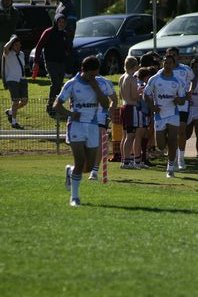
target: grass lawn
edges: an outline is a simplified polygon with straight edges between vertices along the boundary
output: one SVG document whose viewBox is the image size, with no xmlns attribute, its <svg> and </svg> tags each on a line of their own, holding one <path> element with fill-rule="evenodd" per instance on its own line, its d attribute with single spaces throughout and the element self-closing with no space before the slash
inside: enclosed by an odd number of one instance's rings
<svg viewBox="0 0 198 297">
<path fill-rule="evenodd" d="M 82 206 L 76 209 L 68 207 L 69 194 L 64 187 L 64 165 L 73 161 L 69 152 L 65 155 L 42 155 L 0 156 L 0 189 L 1 235 L 0 252 L 1 256 L 0 265 L 0 296 L 5 297 L 121 297 L 196 297 L 198 292 L 198 159 L 187 159 L 187 170 L 182 173 L 176 173 L 176 179 L 165 179 L 165 160 L 155 160 L 157 166 L 147 170 L 119 170 L 119 163 L 109 163 L 109 182 L 104 186 L 100 182 L 88 181 L 88 175 L 84 175 L 81 187 L 81 196 Z"/>
<path fill-rule="evenodd" d="M 38 130 L 52 131 L 52 130 L 56 132 L 57 127 L 57 123 L 54 119 L 50 118 L 46 112 L 46 107 L 50 84 L 49 79 L 47 78 L 39 77 L 34 81 L 30 78 L 28 78 L 28 82 L 29 98 L 28 104 L 23 108 L 18 111 L 17 118 L 20 124 L 25 127 L 26 135 L 29 130 L 37 131 Z M 1 154 L 25 151 L 45 151 L 56 152 L 57 148 L 55 141 L 52 141 L 40 139 L 6 139 L 1 140 L 0 153 Z M 1 79 L 0 82 L 0 130 L 6 130 L 8 134 L 13 131 L 5 113 L 5 110 L 9 108 L 11 103 L 10 96 L 8 90 L 4 90 Z M 120 75 L 107 76 L 114 83 L 116 92 L 118 93 L 118 87 L 117 83 Z M 61 133 L 65 133 L 65 122 L 62 121 L 59 128 Z M 64 149 L 61 142 L 60 147 L 60 151 L 64 151 Z M 64 104 L 68 107 L 68 103 Z"/>
</svg>

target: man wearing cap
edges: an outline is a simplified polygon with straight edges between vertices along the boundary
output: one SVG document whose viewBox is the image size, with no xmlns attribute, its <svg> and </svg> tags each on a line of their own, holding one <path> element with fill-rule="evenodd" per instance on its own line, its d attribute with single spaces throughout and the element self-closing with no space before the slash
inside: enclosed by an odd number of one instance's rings
<svg viewBox="0 0 198 297">
<path fill-rule="evenodd" d="M 59 93 L 61 89 L 63 83 L 65 72 L 65 64 L 68 56 L 69 50 L 70 52 L 72 46 L 69 41 L 67 32 L 65 29 L 67 21 L 63 14 L 55 14 L 54 25 L 51 27 L 46 29 L 42 34 L 37 44 L 36 49 L 34 63 L 33 68 L 33 72 L 38 70 L 40 57 L 42 53 L 42 50 L 44 50 L 44 54 L 45 66 L 50 78 L 51 82 L 50 90 L 49 95 L 47 107 L 46 112 L 52 117 L 54 117 L 54 112 L 52 108 L 54 100 Z"/>
<path fill-rule="evenodd" d="M 28 101 L 28 86 L 27 81 L 25 77 L 25 73 L 24 69 L 25 65 L 25 59 L 24 54 L 21 50 L 21 43 L 19 39 L 16 35 L 12 35 L 9 41 L 5 44 L 3 53 L 4 63 L 4 80 L 9 91 L 11 96 L 12 104 L 10 108 L 6 110 L 6 114 L 8 118 L 8 120 L 11 124 L 12 128 L 19 129 L 25 129 L 17 121 L 17 111 L 26 105 Z"/>
</svg>

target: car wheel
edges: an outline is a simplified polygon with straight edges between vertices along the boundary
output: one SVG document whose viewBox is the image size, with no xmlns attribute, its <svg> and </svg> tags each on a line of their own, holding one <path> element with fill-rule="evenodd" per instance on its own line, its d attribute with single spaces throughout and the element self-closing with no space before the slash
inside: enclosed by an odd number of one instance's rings
<svg viewBox="0 0 198 297">
<path fill-rule="evenodd" d="M 111 75 L 115 74 L 120 73 L 121 68 L 121 64 L 119 54 L 117 52 L 113 51 L 112 51 L 108 53 L 105 58 L 104 61 L 103 73 L 106 75 Z"/>
</svg>

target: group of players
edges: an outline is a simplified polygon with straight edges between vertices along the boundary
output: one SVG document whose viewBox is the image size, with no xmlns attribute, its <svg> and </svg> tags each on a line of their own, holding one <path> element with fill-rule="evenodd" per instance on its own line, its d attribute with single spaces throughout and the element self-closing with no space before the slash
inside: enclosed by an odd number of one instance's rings
<svg viewBox="0 0 198 297">
<path fill-rule="evenodd" d="M 179 54 L 179 50 L 175 47 L 167 48 L 161 69 L 156 53 L 145 54 L 143 64 L 152 65 L 152 58 L 156 62 L 154 67 L 142 67 L 137 71 L 137 60 L 133 57 L 127 57 L 125 61 L 125 73 L 121 76 L 119 84 L 120 86 L 120 96 L 124 102 L 121 108 L 121 115 L 123 124 L 124 132 L 121 144 L 121 154 L 123 158 L 121 168 L 128 169 L 147 167 L 146 158 L 141 159 L 141 154 L 145 155 L 144 150 L 149 140 L 149 135 L 153 125 L 154 127 L 157 145 L 160 150 L 168 148 L 168 154 L 167 177 L 174 177 L 174 168 L 177 166 L 179 170 L 185 169 L 184 155 L 185 151 L 186 139 L 190 138 L 194 125 L 196 135 L 198 135 L 197 117 L 198 113 L 197 84 L 198 73 L 197 72 L 198 60 L 194 58 L 191 62 L 191 67 L 178 62 Z M 131 160 L 131 150 L 134 155 L 134 160 Z M 155 67 L 155 73 L 153 76 L 153 68 Z"/>
<path fill-rule="evenodd" d="M 198 60 L 194 58 L 191 62 L 191 67 L 178 63 L 178 59 L 179 53 L 177 48 L 168 48 L 162 62 L 162 69 L 157 54 L 150 53 L 154 62 L 153 66 L 139 68 L 137 59 L 134 57 L 126 57 L 124 66 L 125 72 L 119 79 L 119 96 L 122 101 L 120 109 L 120 113 L 123 129 L 123 135 L 120 147 L 122 159 L 121 166 L 122 169 L 138 169 L 147 167 L 145 161 L 142 157 L 146 155 L 145 152 L 149 138 L 149 127 L 152 131 L 152 125 L 153 125 L 156 137 L 156 143 L 160 150 L 167 148 L 168 152 L 168 158 L 166 176 L 169 178 L 174 177 L 175 161 L 179 169 L 185 169 L 184 155 L 187 136 L 189 137 L 194 125 L 195 127 L 196 136 L 198 136 Z M 102 130 L 107 128 L 106 122 L 107 116 L 111 116 L 112 112 L 117 106 L 117 98 L 112 83 L 105 78 L 99 75 L 100 64 L 96 57 L 90 55 L 82 63 L 81 71 L 73 78 L 66 82 L 56 99 L 53 106 L 56 111 L 64 116 L 68 119 L 67 130 L 67 138 L 70 143 L 74 159 L 74 166 L 66 165 L 66 183 L 67 189 L 71 191 L 70 206 L 80 206 L 79 189 L 83 172 L 91 172 L 88 179 L 97 179 L 97 175 L 101 158 L 101 134 Z M 70 109 L 64 108 L 64 103 L 70 99 Z"/>
</svg>

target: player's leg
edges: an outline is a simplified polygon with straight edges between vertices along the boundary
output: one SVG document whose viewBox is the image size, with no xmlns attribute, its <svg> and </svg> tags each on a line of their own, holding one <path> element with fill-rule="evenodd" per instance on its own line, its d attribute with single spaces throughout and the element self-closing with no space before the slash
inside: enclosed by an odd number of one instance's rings
<svg viewBox="0 0 198 297">
<path fill-rule="evenodd" d="M 198 158 L 198 119 L 194 120 L 194 126 L 196 138 L 196 144 L 197 156 Z"/>
<path fill-rule="evenodd" d="M 191 138 L 193 131 L 194 126 L 194 122 L 193 121 L 187 125 L 186 128 L 186 138 L 187 140 Z"/>
<path fill-rule="evenodd" d="M 98 178 L 98 173 L 100 164 L 102 157 L 102 136 L 103 130 L 106 134 L 106 128 L 102 127 L 99 127 L 99 146 L 97 150 L 97 153 L 95 162 L 93 167 L 92 168 L 89 178 L 91 180 L 97 180 Z"/>
<path fill-rule="evenodd" d="M 181 169 L 185 169 L 186 165 L 185 164 L 184 157 L 186 142 L 186 131 L 188 116 L 189 113 L 187 112 L 180 112 L 180 123 L 178 135 L 178 168 Z"/>
<path fill-rule="evenodd" d="M 86 155 L 85 151 L 86 147 L 85 146 L 85 142 L 71 142 L 71 147 L 74 160 L 74 165 L 73 169 L 71 173 L 71 192 L 70 205 L 72 206 L 76 206 L 80 205 L 79 190 L 80 184 L 82 177 L 83 170 L 86 158 Z"/>
<path fill-rule="evenodd" d="M 174 177 L 174 162 L 176 155 L 177 146 L 178 136 L 177 138 L 179 128 L 176 126 L 168 124 L 167 126 L 168 136 L 167 142 L 168 150 L 168 156 L 167 173 L 167 177 Z"/>
</svg>

